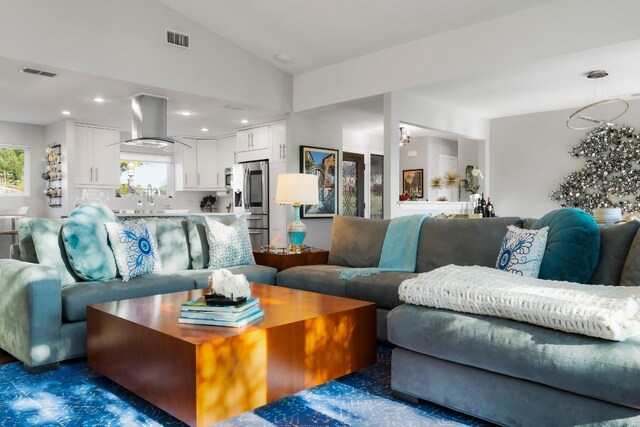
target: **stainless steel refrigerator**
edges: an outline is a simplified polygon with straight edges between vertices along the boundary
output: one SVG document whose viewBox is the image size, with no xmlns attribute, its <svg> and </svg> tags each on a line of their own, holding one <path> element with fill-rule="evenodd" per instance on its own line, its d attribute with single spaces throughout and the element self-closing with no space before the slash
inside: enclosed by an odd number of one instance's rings
<svg viewBox="0 0 640 427">
<path fill-rule="evenodd" d="M 258 161 L 242 163 L 238 165 L 241 169 L 242 183 L 239 187 L 242 193 L 236 200 L 240 199 L 247 217 L 249 232 L 253 249 L 258 249 L 262 246 L 269 245 L 269 170 L 268 161 L 264 161 Z"/>
</svg>

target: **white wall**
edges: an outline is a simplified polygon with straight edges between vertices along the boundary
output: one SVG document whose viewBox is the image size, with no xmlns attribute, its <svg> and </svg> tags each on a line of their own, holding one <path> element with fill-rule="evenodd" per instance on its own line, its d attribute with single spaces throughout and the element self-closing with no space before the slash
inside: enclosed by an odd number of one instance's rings
<svg viewBox="0 0 640 427">
<path fill-rule="evenodd" d="M 291 113 L 287 119 L 287 172 L 300 173 L 300 146 L 306 146 L 339 149 L 338 165 L 342 158 L 343 132 L 342 124 L 337 121 L 324 118 L 322 113 L 308 112 L 304 113 Z M 303 223 L 307 226 L 307 235 L 305 239 L 305 244 L 329 250 L 331 241 L 332 218 L 302 218 Z M 341 167 L 336 167 L 336 189 L 340 195 Z M 291 212 L 288 212 L 287 223 L 291 222 Z M 338 197 L 338 204 L 341 204 L 341 197 Z"/>
<path fill-rule="evenodd" d="M 454 157 L 458 157 L 458 150 L 457 143 L 453 141 L 434 137 L 428 137 L 427 150 L 427 169 L 425 173 L 424 191 L 428 196 L 428 201 L 437 201 L 437 197 L 446 195 L 448 191 L 443 190 L 439 192 L 430 188 L 430 182 L 432 177 L 440 176 L 439 171 L 439 164 L 440 156 L 443 155 Z M 449 198 L 448 201 L 454 201 L 457 197 L 457 189 L 451 191 L 455 193 L 455 199 Z"/>
<path fill-rule="evenodd" d="M 43 193 L 44 185 L 41 175 L 44 171 L 44 164 L 41 158 L 45 156 L 45 130 L 43 126 L 4 122 L 0 122 L 0 144 L 17 145 L 29 147 L 30 151 L 29 172 L 29 180 L 30 194 L 26 196 L 0 196 L 0 210 L 5 211 L 17 210 L 20 206 L 29 206 L 28 216 L 43 217 L 47 215 L 46 199 Z M 12 242 L 11 236 L 0 236 L 0 258 L 7 258 L 9 253 L 9 246 Z M 11 228 L 11 220 L 0 220 L 0 230 L 7 230 Z"/>
<path fill-rule="evenodd" d="M 22 0 L 1 0 L 0 37 L 12 43 L 0 43 L 0 56 L 131 82 L 283 111 L 290 111 L 292 107 L 292 76 L 154 0 L 60 0 L 56 1 Z M 191 49 L 184 49 L 168 45 L 164 42 L 165 28 L 191 35 Z"/>
<path fill-rule="evenodd" d="M 559 208 L 560 204 L 548 198 L 549 194 L 560 184 L 569 173 L 581 169 L 584 163 L 583 158 L 573 158 L 568 153 L 587 133 L 568 129 L 565 124 L 566 117 L 574 110 L 553 111 L 491 120 L 491 146 L 490 150 L 491 166 L 491 198 L 496 210 L 496 214 L 502 216 L 514 215 L 534 217 L 539 217 L 551 210 Z M 631 125 L 638 129 L 640 125 L 640 101 L 631 101 L 628 112 L 617 121 Z"/>
</svg>

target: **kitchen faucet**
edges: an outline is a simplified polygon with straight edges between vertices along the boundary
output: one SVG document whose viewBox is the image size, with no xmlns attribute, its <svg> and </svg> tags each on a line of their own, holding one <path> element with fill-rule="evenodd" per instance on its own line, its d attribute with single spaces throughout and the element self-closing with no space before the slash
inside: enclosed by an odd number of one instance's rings
<svg viewBox="0 0 640 427">
<path fill-rule="evenodd" d="M 152 213 L 154 212 L 154 204 L 153 189 L 151 185 L 152 184 L 148 184 L 146 192 L 146 199 L 147 205 L 149 209 L 149 212 Z"/>
</svg>

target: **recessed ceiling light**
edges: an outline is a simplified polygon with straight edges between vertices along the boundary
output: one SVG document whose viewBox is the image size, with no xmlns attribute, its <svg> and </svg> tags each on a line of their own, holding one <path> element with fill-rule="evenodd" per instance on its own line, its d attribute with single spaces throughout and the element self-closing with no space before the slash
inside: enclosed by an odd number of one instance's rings
<svg viewBox="0 0 640 427">
<path fill-rule="evenodd" d="M 189 111 L 184 111 L 179 113 L 184 116 L 189 116 L 193 114 Z"/>
<path fill-rule="evenodd" d="M 204 132 L 208 132 L 209 129 L 205 127 L 204 127 L 200 129 L 202 130 L 200 131 Z"/>
<path fill-rule="evenodd" d="M 93 99 L 96 103 L 100 103 L 104 102 L 104 99 L 102 97 L 96 97 Z"/>
<path fill-rule="evenodd" d="M 275 59 L 280 62 L 285 63 L 289 63 L 293 61 L 293 59 L 290 54 L 284 53 L 279 54 L 275 55 Z"/>
<path fill-rule="evenodd" d="M 243 119 L 239 121 L 243 124 L 246 124 L 250 122 L 246 119 Z"/>
<path fill-rule="evenodd" d="M 69 111 L 65 110 L 60 112 L 62 113 L 61 114 L 65 115 L 69 115 L 72 113 Z"/>
</svg>

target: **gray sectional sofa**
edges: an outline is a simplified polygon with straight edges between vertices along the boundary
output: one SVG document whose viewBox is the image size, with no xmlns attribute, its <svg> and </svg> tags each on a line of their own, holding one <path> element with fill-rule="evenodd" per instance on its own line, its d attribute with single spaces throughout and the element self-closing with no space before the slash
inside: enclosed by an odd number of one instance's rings
<svg viewBox="0 0 640 427">
<path fill-rule="evenodd" d="M 209 270 L 207 270 L 209 247 L 206 237 L 204 215 L 190 215 L 185 217 L 145 218 L 153 226 L 164 271 L 135 277 L 124 283 L 120 277 L 97 282 L 79 281 L 63 285 L 56 268 L 38 263 L 33 240 L 27 231 L 29 222 L 20 224 L 20 243 L 11 247 L 11 259 L 0 259 L 0 347 L 24 363 L 25 369 L 34 372 L 55 368 L 63 360 L 86 355 L 86 305 L 91 304 L 208 287 Z M 275 283 L 276 270 L 270 267 L 257 265 L 242 265 L 228 268 L 233 272 L 245 274 L 248 280 L 271 284 Z M 213 215 L 214 219 L 226 224 L 235 220 L 235 215 Z M 59 251 L 56 256 L 66 262 L 65 247 L 60 243 L 50 251 Z M 48 220 L 50 225 L 60 230 L 61 220 Z"/>
<path fill-rule="evenodd" d="M 640 425 L 640 337 L 614 342 L 554 330 L 510 320 L 405 304 L 398 299 L 398 287 L 404 279 L 450 264 L 494 267 L 508 224 L 530 229 L 535 220 L 513 217 L 482 219 L 426 219 L 420 231 L 415 273 L 386 273 L 342 281 L 337 275 L 345 268 L 378 266 L 388 220 L 335 217 L 328 265 L 299 266 L 277 273 L 277 285 L 375 302 L 378 306 L 377 330 L 379 339 L 393 344 L 391 388 L 397 397 L 415 403 L 423 399 L 503 425 L 515 426 Z M 599 227 L 600 245 L 597 266 L 587 283 L 615 285 L 640 286 L 640 222 Z"/>
</svg>

